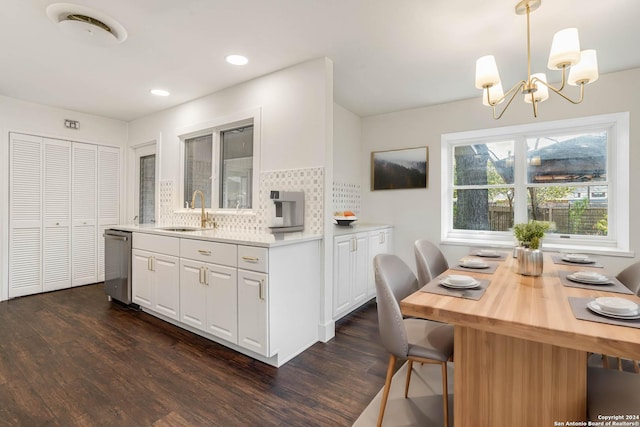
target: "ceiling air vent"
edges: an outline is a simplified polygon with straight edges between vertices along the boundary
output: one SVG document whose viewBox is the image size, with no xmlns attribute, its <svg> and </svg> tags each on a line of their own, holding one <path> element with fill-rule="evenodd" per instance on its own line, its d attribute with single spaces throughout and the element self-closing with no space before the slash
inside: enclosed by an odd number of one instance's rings
<svg viewBox="0 0 640 427">
<path fill-rule="evenodd" d="M 48 18 L 60 28 L 62 32 L 77 39 L 97 45 L 111 45 L 122 43 L 127 37 L 127 33 L 123 26 L 114 19 L 102 12 L 78 5 L 66 3 L 56 3 L 47 7 L 46 11 Z"/>
</svg>

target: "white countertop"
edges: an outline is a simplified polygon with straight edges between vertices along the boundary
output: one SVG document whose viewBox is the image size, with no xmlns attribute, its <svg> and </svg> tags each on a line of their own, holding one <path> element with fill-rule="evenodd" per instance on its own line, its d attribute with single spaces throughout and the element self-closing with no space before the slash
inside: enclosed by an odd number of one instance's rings
<svg viewBox="0 0 640 427">
<path fill-rule="evenodd" d="M 335 236 L 339 236 L 343 235 L 370 231 L 392 227 L 391 225 L 387 224 L 362 223 L 357 221 L 348 226 L 344 226 L 334 225 L 333 234 Z"/>
<path fill-rule="evenodd" d="M 276 240 L 275 235 L 269 234 L 247 233 L 227 231 L 212 228 L 208 229 L 198 229 L 194 231 L 171 231 L 161 229 L 170 226 L 142 225 L 120 225 L 108 227 L 111 229 L 126 231 L 160 235 L 198 240 L 202 240 L 262 247 L 273 247 L 294 244 L 308 241 L 319 240 L 324 237 L 320 235 L 304 235 L 299 232 L 285 233 L 281 233 L 283 240 Z"/>
</svg>

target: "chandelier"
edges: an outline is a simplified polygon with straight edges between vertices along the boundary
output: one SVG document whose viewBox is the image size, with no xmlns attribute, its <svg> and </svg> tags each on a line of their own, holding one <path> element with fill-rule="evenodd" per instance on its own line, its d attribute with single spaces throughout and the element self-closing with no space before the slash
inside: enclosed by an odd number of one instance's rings
<svg viewBox="0 0 640 427">
<path fill-rule="evenodd" d="M 569 28 L 559 31 L 554 35 L 548 62 L 549 70 L 562 70 L 562 79 L 560 87 L 555 87 L 547 83 L 547 79 L 544 73 L 531 74 L 530 23 L 530 13 L 536 10 L 541 4 L 541 0 L 521 0 L 516 4 L 515 11 L 518 15 L 526 14 L 527 20 L 527 79 L 516 83 L 508 92 L 504 94 L 494 55 L 483 56 L 476 61 L 476 73 L 475 82 L 476 88 L 483 90 L 483 104 L 492 107 L 494 120 L 500 119 L 519 91 L 524 95 L 524 102 L 532 104 L 534 117 L 538 115 L 538 103 L 548 99 L 550 90 L 573 104 L 578 104 L 582 102 L 584 97 L 584 86 L 598 80 L 598 69 L 595 49 L 580 51 L 578 32 L 576 28 Z M 571 99 L 562 92 L 566 84 L 580 87 L 580 95 L 578 99 Z M 496 106 L 504 102 L 508 101 L 498 115 Z M 569 71 L 567 79 L 567 68 Z"/>
</svg>

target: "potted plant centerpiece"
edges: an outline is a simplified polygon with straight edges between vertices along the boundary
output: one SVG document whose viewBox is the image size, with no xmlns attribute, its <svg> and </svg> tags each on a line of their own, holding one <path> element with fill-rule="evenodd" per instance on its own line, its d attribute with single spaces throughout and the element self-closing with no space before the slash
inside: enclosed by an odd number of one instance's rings
<svg viewBox="0 0 640 427">
<path fill-rule="evenodd" d="M 545 233 L 550 227 L 550 223 L 542 221 L 531 220 L 527 223 L 516 224 L 513 229 L 515 237 L 520 247 L 520 248 L 514 251 L 514 255 L 518 257 L 518 273 L 525 275 L 538 276 L 542 274 L 543 268 L 543 257 L 540 249 L 541 241 Z"/>
</svg>

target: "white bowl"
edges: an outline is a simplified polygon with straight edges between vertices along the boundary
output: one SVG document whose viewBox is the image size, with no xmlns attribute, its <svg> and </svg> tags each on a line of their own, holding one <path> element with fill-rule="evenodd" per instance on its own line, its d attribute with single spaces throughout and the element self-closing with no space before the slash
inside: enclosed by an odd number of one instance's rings
<svg viewBox="0 0 640 427">
<path fill-rule="evenodd" d="M 477 252 L 477 254 L 487 256 L 494 256 L 498 255 L 498 252 L 494 250 L 490 250 L 482 249 Z"/>
<path fill-rule="evenodd" d="M 596 272 L 583 271 L 579 271 L 572 274 L 576 279 L 589 280 L 596 281 L 605 280 L 607 277 L 601 274 Z"/>
<path fill-rule="evenodd" d="M 601 297 L 594 300 L 600 307 L 603 311 L 608 312 L 614 314 L 625 314 L 636 311 L 638 309 L 638 305 L 632 301 L 623 298 L 615 297 Z"/>
<path fill-rule="evenodd" d="M 590 258 L 586 255 L 582 254 L 573 254 L 569 253 L 571 254 L 566 254 L 563 256 L 567 259 L 572 260 L 586 260 Z"/>
<path fill-rule="evenodd" d="M 447 279 L 449 283 L 453 284 L 454 285 L 461 285 L 470 283 L 474 281 L 473 277 L 462 275 L 448 275 Z"/>
</svg>

